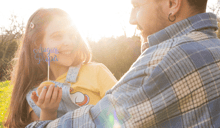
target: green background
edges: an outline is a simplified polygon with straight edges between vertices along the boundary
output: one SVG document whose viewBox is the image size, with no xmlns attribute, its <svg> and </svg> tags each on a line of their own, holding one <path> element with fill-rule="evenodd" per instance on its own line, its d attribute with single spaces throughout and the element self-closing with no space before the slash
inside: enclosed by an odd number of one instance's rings
<svg viewBox="0 0 220 128">
<path fill-rule="evenodd" d="M 6 81 L 4 82 L 0 82 L 0 128 L 3 128 L 2 122 L 3 122 L 7 109 L 9 105 L 11 95 L 12 87 L 11 85 L 10 87 L 10 81 Z"/>
</svg>

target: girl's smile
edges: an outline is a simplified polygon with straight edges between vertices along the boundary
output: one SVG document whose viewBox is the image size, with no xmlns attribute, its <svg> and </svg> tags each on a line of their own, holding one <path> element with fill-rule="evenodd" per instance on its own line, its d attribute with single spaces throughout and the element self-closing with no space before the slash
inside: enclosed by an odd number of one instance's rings
<svg viewBox="0 0 220 128">
<path fill-rule="evenodd" d="M 57 59 L 60 61 L 52 62 L 51 63 L 57 64 L 61 66 L 71 66 L 75 59 L 74 56 L 75 52 L 74 50 L 76 46 L 74 45 L 75 39 L 74 40 L 75 35 L 74 28 L 70 19 L 66 17 L 55 17 L 54 20 L 53 20 L 50 22 L 45 30 L 45 34 L 43 43 L 44 47 L 51 48 L 55 47 L 58 48 L 59 53 L 57 55 Z M 54 56 L 54 53 L 51 53 L 51 56 Z M 54 27 L 55 26 L 57 27 Z"/>
</svg>

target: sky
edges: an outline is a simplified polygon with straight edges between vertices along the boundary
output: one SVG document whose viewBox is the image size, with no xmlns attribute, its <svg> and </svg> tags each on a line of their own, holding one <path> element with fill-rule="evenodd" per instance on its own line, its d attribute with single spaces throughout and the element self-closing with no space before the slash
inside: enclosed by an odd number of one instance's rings
<svg viewBox="0 0 220 128">
<path fill-rule="evenodd" d="M 93 40 L 98 40 L 102 37 L 114 37 L 123 35 L 125 31 L 127 36 L 131 36 L 134 34 L 136 26 L 130 25 L 129 22 L 129 18 L 132 7 L 130 0 L 36 0 L 4 0 L 0 7 L 0 16 L 1 18 L 0 23 L 0 27 L 5 27 L 9 26 L 9 19 L 12 13 L 18 16 L 18 21 L 21 22 L 23 21 L 26 24 L 30 16 L 38 9 L 42 7 L 47 8 L 60 8 L 64 10 L 69 13 L 76 25 L 83 35 L 83 36 L 89 38 Z M 208 6 L 212 6 L 212 5 L 217 3 L 218 0 L 208 0 Z"/>
</svg>

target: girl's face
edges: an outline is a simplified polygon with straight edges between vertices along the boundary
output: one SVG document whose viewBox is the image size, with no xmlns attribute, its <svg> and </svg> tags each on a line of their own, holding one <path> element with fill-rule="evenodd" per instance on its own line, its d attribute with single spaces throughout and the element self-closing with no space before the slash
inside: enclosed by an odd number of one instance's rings
<svg viewBox="0 0 220 128">
<path fill-rule="evenodd" d="M 77 43 L 75 40 L 74 28 L 72 25 L 72 24 L 71 20 L 66 17 L 55 17 L 48 25 L 45 30 L 45 33 L 42 45 L 44 49 L 50 49 L 50 54 L 47 53 L 49 52 L 44 52 L 45 57 L 48 57 L 49 54 L 50 58 L 50 63 L 55 63 L 64 66 L 71 66 L 71 65 L 74 61 L 75 56 L 74 55 L 74 47 L 76 47 Z"/>
</svg>

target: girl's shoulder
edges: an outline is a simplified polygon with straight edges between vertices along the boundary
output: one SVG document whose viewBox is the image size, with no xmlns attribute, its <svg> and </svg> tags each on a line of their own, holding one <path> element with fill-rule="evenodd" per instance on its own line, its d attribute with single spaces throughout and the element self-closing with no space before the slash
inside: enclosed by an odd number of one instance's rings
<svg viewBox="0 0 220 128">
<path fill-rule="evenodd" d="M 88 62 L 90 63 L 84 64 L 83 63 L 82 67 L 94 68 L 101 67 L 107 67 L 102 63 L 92 62 Z"/>
<path fill-rule="evenodd" d="M 103 63 L 91 62 L 90 63 L 84 64 L 82 65 L 81 69 L 85 71 L 85 69 L 88 73 L 90 71 L 95 72 L 93 71 L 97 72 L 105 70 L 109 71 L 109 70 Z"/>
</svg>

